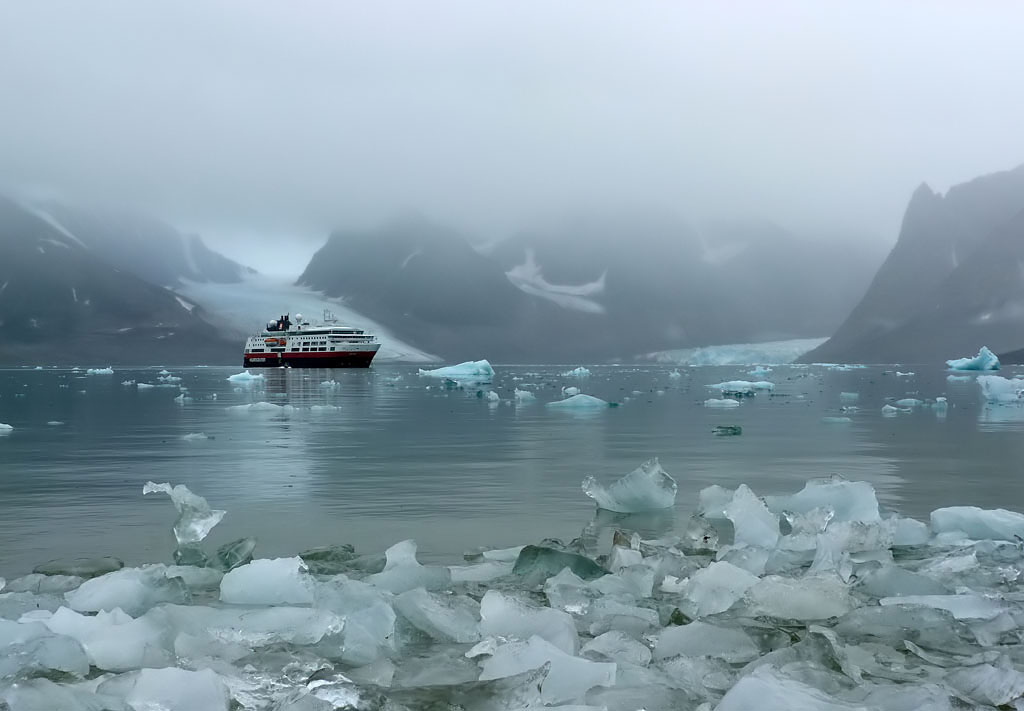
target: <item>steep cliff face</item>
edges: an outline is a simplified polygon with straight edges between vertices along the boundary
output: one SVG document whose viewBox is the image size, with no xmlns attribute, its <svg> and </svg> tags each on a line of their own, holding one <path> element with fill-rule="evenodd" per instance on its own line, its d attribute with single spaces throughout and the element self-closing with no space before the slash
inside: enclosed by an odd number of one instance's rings
<svg viewBox="0 0 1024 711">
<path fill-rule="evenodd" d="M 829 341 L 805 356 L 804 361 L 915 362 L 943 361 L 986 344 L 996 350 L 1017 348 L 1024 344 L 1024 307 L 1021 290 L 1021 250 L 1024 243 L 1024 166 L 1017 169 L 984 177 L 953 188 L 943 197 L 923 185 L 914 193 L 906 212 L 898 241 L 870 285 L 866 294 Z"/>
</svg>

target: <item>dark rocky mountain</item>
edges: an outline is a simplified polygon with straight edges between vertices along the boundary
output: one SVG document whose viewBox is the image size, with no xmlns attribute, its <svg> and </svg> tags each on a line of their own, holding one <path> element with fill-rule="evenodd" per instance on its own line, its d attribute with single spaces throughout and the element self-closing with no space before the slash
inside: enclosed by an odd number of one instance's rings
<svg viewBox="0 0 1024 711">
<path fill-rule="evenodd" d="M 719 225 L 701 234 L 673 217 L 648 214 L 574 220 L 545 231 L 519 234 L 483 252 L 471 248 L 463 236 L 419 218 L 399 219 L 379 230 L 335 233 L 311 261 L 298 282 L 339 298 L 417 346 L 449 358 L 482 357 L 505 361 L 599 360 L 630 357 L 651 351 L 695 346 L 817 336 L 832 332 L 863 287 L 875 265 L 868 250 L 849 250 L 843 271 L 826 268 L 835 261 L 833 249 L 801 241 L 770 224 L 746 223 Z"/>
<path fill-rule="evenodd" d="M 937 362 L 974 353 L 984 344 L 999 353 L 1024 347 L 1024 166 L 952 187 L 944 197 L 922 184 L 911 198 L 897 242 L 858 305 L 830 340 L 804 357 L 806 361 L 882 362 Z"/>
<path fill-rule="evenodd" d="M 58 364 L 229 363 L 238 361 L 238 342 L 224 340 L 213 326 L 203 319 L 202 308 L 182 299 L 167 289 L 126 270 L 111 265 L 79 237 L 47 213 L 39 213 L 0 196 L 0 326 L 8 336 L 0 345 L 0 364 L 37 363 Z"/>
<path fill-rule="evenodd" d="M 210 281 L 224 283 L 238 282 L 252 270 L 210 250 L 197 235 L 187 236 L 166 223 L 145 215 L 124 211 L 86 209 L 57 204 L 43 206 L 46 212 L 89 247 L 98 257 L 114 267 L 133 273 L 149 282 L 160 286 L 173 287 L 185 279 L 202 282 Z"/>
</svg>

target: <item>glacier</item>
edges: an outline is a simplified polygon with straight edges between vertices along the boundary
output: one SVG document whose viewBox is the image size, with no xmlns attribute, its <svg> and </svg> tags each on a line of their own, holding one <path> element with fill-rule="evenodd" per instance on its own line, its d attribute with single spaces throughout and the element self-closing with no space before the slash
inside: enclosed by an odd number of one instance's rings
<svg viewBox="0 0 1024 711">
<path fill-rule="evenodd" d="M 745 365 L 779 365 L 791 363 L 825 342 L 828 338 L 815 338 L 811 339 L 796 339 L 755 343 L 727 344 L 653 352 L 637 357 L 636 360 L 675 365 L 706 366 Z"/>
<path fill-rule="evenodd" d="M 967 370 L 976 371 L 997 370 L 1001 367 L 998 358 L 988 347 L 982 346 L 976 356 L 956 359 L 946 361 L 947 368 L 954 370 Z"/>
</svg>

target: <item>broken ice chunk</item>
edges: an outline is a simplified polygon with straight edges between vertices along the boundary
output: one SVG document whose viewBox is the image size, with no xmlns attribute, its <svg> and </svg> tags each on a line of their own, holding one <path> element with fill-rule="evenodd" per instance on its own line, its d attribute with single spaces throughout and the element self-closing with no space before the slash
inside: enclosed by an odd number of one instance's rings
<svg viewBox="0 0 1024 711">
<path fill-rule="evenodd" d="M 680 608 L 691 617 L 702 617 L 723 612 L 731 607 L 750 588 L 758 582 L 758 578 L 745 570 L 726 562 L 715 562 L 695 573 L 683 587 L 684 600 Z"/>
<path fill-rule="evenodd" d="M 652 655 L 650 649 L 640 642 L 620 631 L 613 630 L 605 633 L 595 638 L 582 647 L 581 653 L 588 658 L 598 661 L 607 661 L 638 666 L 646 666 L 650 663 Z"/>
<path fill-rule="evenodd" d="M 396 594 L 419 587 L 423 587 L 428 590 L 436 590 L 444 587 L 450 583 L 451 575 L 447 568 L 421 565 L 416 559 L 417 546 L 413 540 L 406 540 L 393 545 L 385 551 L 386 561 L 384 571 L 367 577 L 366 582 Z"/>
<path fill-rule="evenodd" d="M 577 554 L 556 550 L 548 547 L 528 545 L 521 550 L 513 569 L 513 574 L 524 577 L 523 584 L 528 587 L 538 585 L 566 568 L 584 580 L 594 580 L 610 572 L 588 558 Z"/>
<path fill-rule="evenodd" d="M 150 481 L 143 488 L 143 495 L 160 492 L 165 493 L 170 497 L 179 515 L 173 526 L 174 535 L 179 545 L 197 543 L 203 540 L 209 533 L 224 517 L 225 511 L 211 509 L 205 499 L 193 493 L 184 485 L 172 486 L 168 483 L 157 484 Z"/>
<path fill-rule="evenodd" d="M 779 619 L 804 621 L 821 620 L 842 615 L 851 610 L 856 604 L 845 585 L 837 577 L 825 575 L 795 579 L 779 576 L 769 576 L 760 580 L 746 592 L 745 602 L 753 614 L 774 617 Z"/>
<path fill-rule="evenodd" d="M 764 502 L 756 496 L 752 490 L 743 483 L 736 490 L 725 510 L 725 515 L 734 525 L 734 545 L 739 546 L 754 546 L 773 548 L 778 542 L 780 534 L 778 517 L 769 511 Z"/>
<path fill-rule="evenodd" d="M 61 672 L 85 678 L 89 671 L 90 663 L 80 643 L 69 637 L 55 634 L 39 622 L 19 623 L 0 619 L 0 679 L 44 675 L 54 672 Z"/>
<path fill-rule="evenodd" d="M 219 547 L 216 552 L 217 560 L 221 567 L 225 571 L 229 571 L 252 561 L 252 554 L 257 543 L 255 538 L 247 537 L 230 542 Z"/>
<path fill-rule="evenodd" d="M 85 581 L 81 586 L 64 594 L 69 607 L 78 612 L 110 611 L 119 608 L 131 615 L 139 615 L 158 603 L 188 603 L 191 599 L 189 591 L 182 578 L 166 578 L 162 565 L 146 568 L 127 568 Z"/>
<path fill-rule="evenodd" d="M 926 576 L 915 573 L 895 565 L 884 565 L 876 569 L 866 571 L 861 575 L 857 585 L 858 589 L 876 598 L 897 598 L 901 596 L 936 595 L 946 595 L 949 591 L 942 584 Z"/>
<path fill-rule="evenodd" d="M 575 654 L 578 648 L 578 639 L 575 623 L 571 615 L 555 609 L 531 605 L 519 599 L 492 589 L 485 594 L 480 605 L 480 633 L 488 636 L 513 637 L 524 640 L 534 635 L 541 637 L 567 654 Z"/>
<path fill-rule="evenodd" d="M 514 401 L 518 404 L 524 404 L 536 401 L 536 397 L 532 392 L 516 388 L 514 391 Z"/>
<path fill-rule="evenodd" d="M 895 405 L 902 408 L 911 408 L 919 406 L 923 404 L 922 400 L 915 398 L 904 398 L 902 399 L 896 400 Z"/>
<path fill-rule="evenodd" d="M 162 666 L 173 663 L 173 656 L 167 646 L 166 629 L 145 617 L 134 619 L 119 609 L 108 612 L 100 612 L 94 616 L 83 615 L 62 607 L 50 616 L 39 620 L 52 632 L 75 639 L 82 645 L 92 665 L 107 671 L 125 671 L 146 666 Z"/>
<path fill-rule="evenodd" d="M 512 676 L 550 664 L 550 670 L 541 685 L 542 698 L 547 705 L 569 702 L 581 701 L 588 690 L 596 686 L 611 686 L 615 685 L 616 664 L 589 661 L 567 654 L 539 636 L 533 636 L 527 641 L 514 641 L 494 648 L 492 655 L 482 663 L 481 681 Z"/>
<path fill-rule="evenodd" d="M 462 643 L 477 642 L 480 638 L 478 623 L 480 612 L 480 605 L 470 598 L 462 595 L 429 594 L 423 587 L 401 593 L 394 599 L 395 609 L 407 620 L 417 628 L 436 640 Z"/>
<path fill-rule="evenodd" d="M 972 506 L 957 506 L 937 509 L 931 513 L 930 520 L 932 531 L 937 534 L 957 531 L 961 531 L 973 540 L 998 540 L 1013 541 L 1024 538 L 1024 515 L 1002 509 L 985 510 Z"/>
<path fill-rule="evenodd" d="M 97 687 L 98 692 L 123 699 L 134 708 L 158 711 L 228 711 L 231 703 L 230 693 L 219 675 L 208 669 L 193 671 L 171 667 L 160 669 L 144 669 L 108 679 Z"/>
<path fill-rule="evenodd" d="M 637 513 L 674 507 L 677 490 L 677 485 L 674 479 L 664 471 L 657 458 L 648 461 L 607 488 L 597 482 L 593 476 L 589 476 L 582 482 L 582 489 L 587 496 L 595 500 L 601 509 L 622 513 Z"/>
<path fill-rule="evenodd" d="M 789 511 L 806 514 L 816 509 L 829 510 L 833 512 L 834 521 L 861 521 L 872 522 L 880 520 L 879 507 L 874 487 L 870 483 L 862 481 L 849 481 L 839 475 L 831 477 L 811 480 L 797 493 L 789 496 L 769 496 L 765 499 L 769 508 L 774 512 Z"/>
<path fill-rule="evenodd" d="M 919 605 L 948 611 L 957 619 L 980 620 L 988 620 L 997 617 L 1007 609 L 1005 605 L 997 601 L 976 595 L 961 595 L 939 594 L 937 595 L 908 595 L 897 597 L 887 597 L 879 600 L 879 604 L 883 606 L 900 605 Z"/>
<path fill-rule="evenodd" d="M 981 389 L 983 398 L 989 403 L 1019 403 L 1024 401 L 1024 380 L 1016 379 L 1011 380 L 1000 376 L 977 376 L 977 382 Z"/>
<path fill-rule="evenodd" d="M 743 677 L 725 694 L 715 711 L 750 711 L 754 709 L 761 711 L 869 711 L 866 707 L 836 699 L 819 689 L 799 681 L 785 677 L 780 671 L 770 666 L 764 666 Z"/>
<path fill-rule="evenodd" d="M 700 657 L 704 656 L 718 658 L 733 664 L 749 662 L 760 655 L 759 649 L 749 635 L 741 629 L 722 627 L 698 621 L 685 625 L 665 628 L 658 636 L 653 657 L 660 659 L 681 655 Z"/>
<path fill-rule="evenodd" d="M 1000 366 L 998 358 L 988 347 L 982 346 L 977 355 L 972 358 L 968 357 L 946 361 L 947 367 L 954 370 L 973 370 L 977 371 L 992 370 L 998 370 Z"/>
<path fill-rule="evenodd" d="M 298 556 L 289 558 L 258 559 L 229 571 L 224 576 L 220 584 L 220 599 L 225 603 L 251 605 L 308 604 L 314 601 L 312 581 L 307 574 L 305 565 Z"/>
<path fill-rule="evenodd" d="M 1024 696 L 1024 674 L 1012 668 L 1001 668 L 986 664 L 959 669 L 946 676 L 946 682 L 976 703 L 999 707 L 1004 707 Z M 1018 704 L 1014 708 L 1021 708 Z"/>
</svg>

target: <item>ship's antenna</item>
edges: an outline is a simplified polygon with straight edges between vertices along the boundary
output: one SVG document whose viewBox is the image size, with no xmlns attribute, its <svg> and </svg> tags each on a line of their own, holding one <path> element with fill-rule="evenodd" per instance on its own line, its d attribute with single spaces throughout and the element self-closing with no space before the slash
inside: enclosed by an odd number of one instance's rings
<svg viewBox="0 0 1024 711">
<path fill-rule="evenodd" d="M 328 309 L 323 309 L 323 321 L 326 323 L 333 323 L 337 321 L 335 314 Z"/>
</svg>

